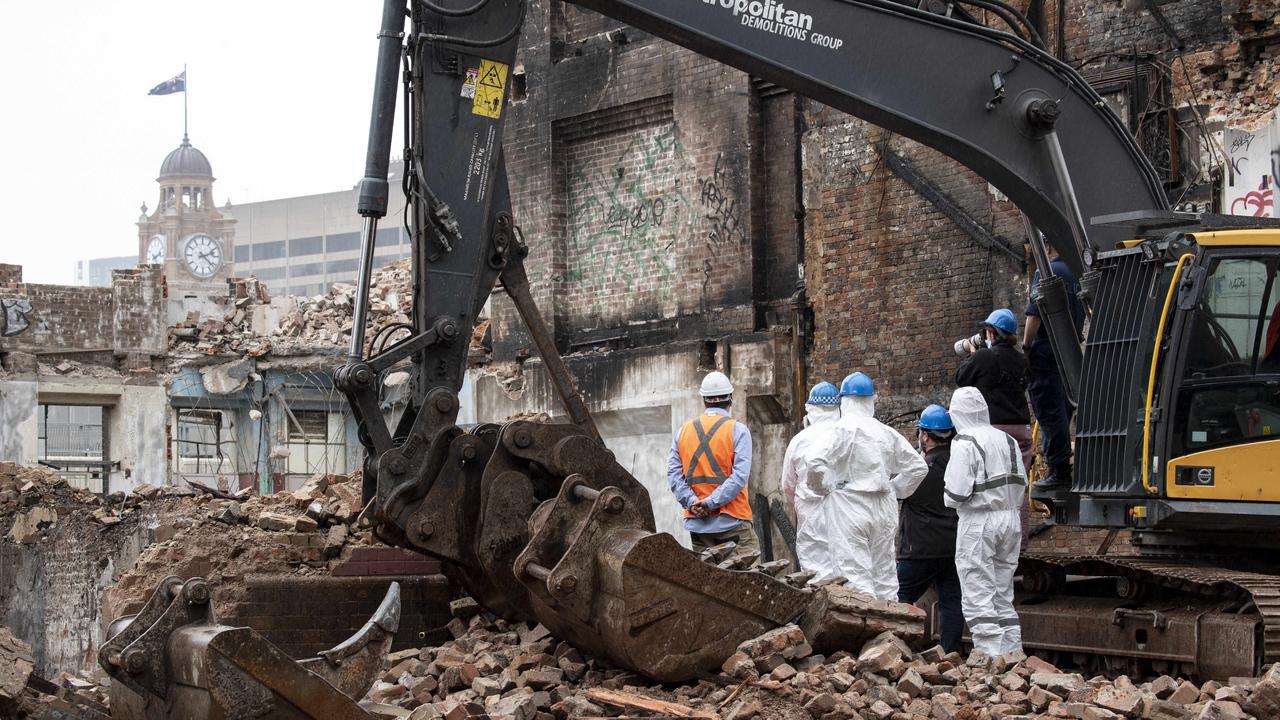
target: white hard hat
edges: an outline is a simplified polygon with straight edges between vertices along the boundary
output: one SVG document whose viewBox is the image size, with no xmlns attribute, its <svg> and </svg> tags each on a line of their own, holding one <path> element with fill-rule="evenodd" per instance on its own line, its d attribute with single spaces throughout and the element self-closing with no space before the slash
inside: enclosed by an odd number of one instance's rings
<svg viewBox="0 0 1280 720">
<path fill-rule="evenodd" d="M 705 376 L 701 384 L 700 393 L 703 397 L 722 397 L 731 395 L 733 392 L 733 387 L 728 377 L 723 373 L 717 371 L 713 371 Z"/>
</svg>

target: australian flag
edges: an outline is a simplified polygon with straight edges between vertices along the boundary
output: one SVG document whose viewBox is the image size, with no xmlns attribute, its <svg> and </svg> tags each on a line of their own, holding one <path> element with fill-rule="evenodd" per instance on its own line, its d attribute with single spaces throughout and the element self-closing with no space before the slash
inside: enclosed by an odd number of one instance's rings
<svg viewBox="0 0 1280 720">
<path fill-rule="evenodd" d="M 184 71 L 175 76 L 156 85 L 149 91 L 148 95 L 165 95 L 180 92 L 185 92 L 185 84 L 186 80 Z"/>
</svg>

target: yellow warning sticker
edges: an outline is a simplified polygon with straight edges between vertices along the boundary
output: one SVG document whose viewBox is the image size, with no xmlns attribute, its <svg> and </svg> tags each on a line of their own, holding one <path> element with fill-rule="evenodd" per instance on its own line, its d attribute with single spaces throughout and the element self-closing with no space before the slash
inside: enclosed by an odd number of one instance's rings
<svg viewBox="0 0 1280 720">
<path fill-rule="evenodd" d="M 509 69 L 507 64 L 482 59 L 475 87 L 475 92 L 473 104 L 473 114 L 496 119 L 500 117 L 504 100 L 506 83 Z"/>
</svg>

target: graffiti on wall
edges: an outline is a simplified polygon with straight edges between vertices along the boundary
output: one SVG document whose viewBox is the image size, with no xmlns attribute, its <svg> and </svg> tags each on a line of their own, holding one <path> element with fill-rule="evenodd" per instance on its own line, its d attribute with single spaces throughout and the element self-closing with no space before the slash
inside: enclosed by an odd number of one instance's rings
<svg viewBox="0 0 1280 720">
<path fill-rule="evenodd" d="M 679 286 L 671 280 L 683 255 L 702 250 L 703 277 L 710 277 L 727 248 L 748 242 L 748 231 L 741 200 L 742 169 L 720 153 L 709 172 L 700 173 L 682 146 L 674 124 L 642 128 L 628 133 L 620 151 L 601 155 L 597 143 L 607 146 L 618 136 L 595 138 L 569 150 L 565 215 L 567 235 L 565 282 L 589 286 L 593 296 L 591 314 L 605 315 L 609 295 L 643 293 L 667 308 L 673 306 Z"/>
<path fill-rule="evenodd" d="M 1230 179 L 1224 184 L 1222 206 L 1229 214 L 1256 217 L 1280 217 L 1276 206 L 1275 187 L 1279 171 L 1276 167 L 1277 155 L 1280 151 L 1280 118 L 1269 127 L 1253 133 L 1231 129 L 1226 130 L 1224 139 L 1230 165 Z"/>
<path fill-rule="evenodd" d="M 657 276 L 656 291 L 669 296 L 671 285 L 665 281 L 673 274 L 673 247 L 692 222 L 694 209 L 682 189 L 682 150 L 673 124 L 635 131 L 620 152 L 602 157 L 591 156 L 594 140 L 577 149 L 583 157 L 571 158 L 566 200 L 567 244 L 566 282 L 587 283 L 599 289 L 629 294 L 645 279 Z M 596 301 L 603 307 L 603 298 Z"/>
<path fill-rule="evenodd" d="M 3 312 L 0 316 L 0 336 L 7 337 L 16 336 L 27 330 L 30 325 L 30 316 L 33 312 L 32 302 L 25 298 L 11 298 L 0 300 L 0 308 Z"/>
</svg>

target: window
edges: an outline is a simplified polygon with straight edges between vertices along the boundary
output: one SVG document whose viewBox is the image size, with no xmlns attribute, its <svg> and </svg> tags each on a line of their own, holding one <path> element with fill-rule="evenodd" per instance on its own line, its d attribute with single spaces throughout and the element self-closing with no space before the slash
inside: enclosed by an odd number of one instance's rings
<svg viewBox="0 0 1280 720">
<path fill-rule="evenodd" d="M 298 410 L 285 407 L 288 425 L 287 441 L 289 450 L 286 472 L 291 474 L 310 475 L 318 473 L 342 473 L 347 472 L 345 450 L 345 425 L 343 415 L 322 410 Z"/>
<path fill-rule="evenodd" d="M 360 246 L 360 233 L 347 233 L 343 234 L 331 235 L 326 238 L 326 251 L 331 253 L 358 249 Z"/>
<path fill-rule="evenodd" d="M 277 259 L 285 256 L 285 240 L 271 242 L 254 244 L 252 247 L 252 257 L 254 261 L 263 260 Z"/>
<path fill-rule="evenodd" d="M 285 278 L 286 268 L 282 266 L 280 267 L 256 269 L 252 273 L 256 278 L 262 281 L 273 281 Z"/>
<path fill-rule="evenodd" d="M 324 271 L 324 263 L 306 263 L 308 264 L 294 265 L 290 265 L 290 278 L 295 279 L 317 275 L 322 275 Z"/>
<path fill-rule="evenodd" d="M 1216 262 L 1205 282 L 1197 308 L 1191 319 L 1185 377 L 1190 380 L 1248 375 L 1253 374 L 1261 353 L 1264 366 L 1277 362 L 1270 356 L 1276 345 L 1268 339 L 1280 333 L 1275 314 L 1274 283 L 1276 272 L 1276 260 L 1267 258 L 1228 258 Z"/>
<path fill-rule="evenodd" d="M 397 248 L 399 244 L 399 240 L 400 226 L 382 228 L 378 229 L 375 245 L 377 249 L 384 250 L 391 248 Z"/>
<path fill-rule="evenodd" d="M 290 239 L 288 242 L 288 253 L 290 257 L 296 257 L 304 255 L 319 254 L 323 253 L 323 238 L 319 237 L 309 237 L 307 238 Z"/>
<path fill-rule="evenodd" d="M 41 462 L 48 461 L 56 465 L 56 460 L 103 460 L 103 408 L 99 406 L 74 406 L 41 404 L 38 431 L 38 451 Z"/>
<path fill-rule="evenodd" d="M 1227 257 L 1214 262 L 1205 280 L 1195 309 L 1188 319 L 1183 385 L 1178 391 L 1173 415 L 1175 428 L 1174 455 L 1280 436 L 1280 386 L 1273 378 L 1259 378 L 1254 374 L 1280 374 L 1280 289 L 1276 282 L 1280 257 Z"/>
<path fill-rule="evenodd" d="M 181 409 L 176 411 L 173 453 L 174 471 L 183 475 L 206 475 L 227 474 L 236 473 L 236 450 L 233 415 L 223 410 L 201 410 Z"/>
<path fill-rule="evenodd" d="M 250 262 L 253 245 L 236 245 L 234 257 L 235 262 L 240 263 Z"/>
<path fill-rule="evenodd" d="M 331 261 L 327 263 L 327 272 L 331 274 L 346 274 L 356 272 L 359 266 L 359 260 L 355 258 L 350 259 Z"/>
<path fill-rule="evenodd" d="M 37 435 L 39 461 L 58 470 L 61 476 L 75 487 L 97 492 L 107 492 L 110 464 L 105 455 L 104 408 L 100 406 L 76 406 L 41 404 L 39 408 Z"/>
</svg>

